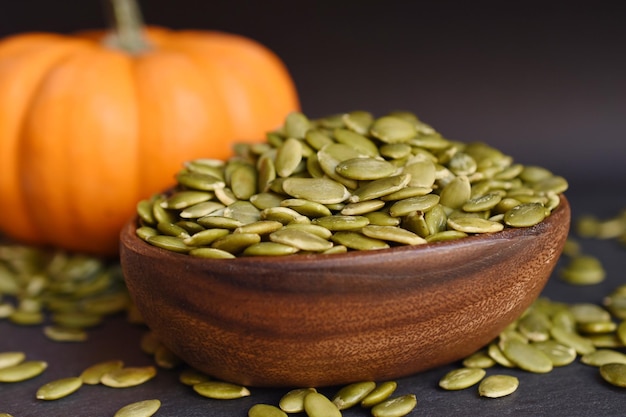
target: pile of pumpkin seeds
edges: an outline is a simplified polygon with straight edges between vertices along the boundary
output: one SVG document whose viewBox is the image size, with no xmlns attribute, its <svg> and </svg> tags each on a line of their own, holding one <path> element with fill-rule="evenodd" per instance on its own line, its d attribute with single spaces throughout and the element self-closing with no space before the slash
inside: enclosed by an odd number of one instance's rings
<svg viewBox="0 0 626 417">
<path fill-rule="evenodd" d="M 578 303 L 568 304 L 552 301 L 546 298 L 540 298 L 515 321 L 508 326 L 498 337 L 484 348 L 464 359 L 461 367 L 453 370 L 443 376 L 439 382 L 440 387 L 447 390 L 457 390 L 469 388 L 478 384 L 479 395 L 489 397 L 498 397 L 510 394 L 516 390 L 519 382 L 515 376 L 502 374 L 502 369 L 516 368 L 533 373 L 547 373 L 558 367 L 569 365 L 577 360 L 582 364 L 597 367 L 602 378 L 612 385 L 626 388 L 626 354 L 622 351 L 626 346 L 626 285 L 622 285 L 610 293 L 604 300 L 604 305 L 589 303 Z M 489 369 L 494 367 L 498 370 L 492 375 L 486 376 Z"/>
<path fill-rule="evenodd" d="M 50 250 L 18 244 L 0 244 L 0 319 L 6 319 L 18 325 L 43 325 L 43 332 L 51 340 L 62 342 L 79 342 L 88 339 L 87 330 L 101 323 L 106 316 L 126 311 L 131 311 L 132 305 L 125 286 L 119 262 L 105 261 L 97 257 L 58 250 Z"/>
<path fill-rule="evenodd" d="M 559 195 L 567 189 L 568 181 L 544 168 L 515 163 L 511 157 L 484 143 L 464 143 L 447 139 L 412 113 L 396 112 L 377 118 L 365 111 L 352 111 L 344 114 L 313 120 L 299 112 L 289 113 L 282 128 L 268 133 L 266 142 L 255 144 L 242 144 L 236 147 L 236 155 L 227 160 L 200 159 L 188 161 L 176 176 L 176 187 L 139 203 L 137 210 L 140 220 L 136 234 L 150 244 L 173 251 L 207 258 L 233 258 L 239 256 L 272 256 L 299 253 L 337 253 L 355 250 L 370 250 L 402 245 L 416 245 L 500 231 L 507 227 L 528 227 L 539 223 L 559 205 Z"/>
</svg>

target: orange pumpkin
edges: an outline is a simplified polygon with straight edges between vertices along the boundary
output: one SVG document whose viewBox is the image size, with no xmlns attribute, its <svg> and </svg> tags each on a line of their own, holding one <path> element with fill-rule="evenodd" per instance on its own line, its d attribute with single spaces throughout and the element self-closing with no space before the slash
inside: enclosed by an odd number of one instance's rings
<svg viewBox="0 0 626 417">
<path fill-rule="evenodd" d="M 279 126 L 288 112 L 298 109 L 298 100 L 293 82 L 281 60 L 264 46 L 241 36 L 205 31 L 178 31 L 149 27 L 144 31 L 150 48 L 137 54 L 106 46 L 104 32 L 92 32 L 67 36 L 43 33 L 30 33 L 13 36 L 0 42 L 0 232 L 26 243 L 47 245 L 94 254 L 113 255 L 117 254 L 119 229 L 132 215 L 139 200 L 171 185 L 183 162 L 200 157 L 225 158 L 230 155 L 233 142 L 262 140 L 267 131 Z"/>
</svg>

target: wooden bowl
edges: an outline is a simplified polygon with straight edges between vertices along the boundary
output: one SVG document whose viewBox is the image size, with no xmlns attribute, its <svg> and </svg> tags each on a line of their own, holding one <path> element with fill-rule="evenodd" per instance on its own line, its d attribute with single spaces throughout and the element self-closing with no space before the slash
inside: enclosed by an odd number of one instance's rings
<svg viewBox="0 0 626 417">
<path fill-rule="evenodd" d="M 448 242 L 333 255 L 300 255 L 209 260 L 171 252 L 147 244 L 135 235 L 136 219 L 129 222 L 121 233 L 121 262 L 130 294 L 148 325 L 168 347 L 188 364 L 217 378 L 250 386 L 293 387 L 318 387 L 367 380 L 385 380 L 409 375 L 461 359 L 487 344 L 522 313 L 539 295 L 555 266 L 569 231 L 570 207 L 563 196 L 560 205 L 543 223 L 527 228 L 509 228 L 494 234 L 469 237 Z"/>
</svg>

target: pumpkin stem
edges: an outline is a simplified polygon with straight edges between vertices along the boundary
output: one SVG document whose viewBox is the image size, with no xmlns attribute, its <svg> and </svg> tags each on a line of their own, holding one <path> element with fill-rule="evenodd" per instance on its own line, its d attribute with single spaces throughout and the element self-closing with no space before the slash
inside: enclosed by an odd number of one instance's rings
<svg viewBox="0 0 626 417">
<path fill-rule="evenodd" d="M 143 20 L 137 0 L 106 0 L 112 32 L 107 42 L 110 46 L 118 48 L 131 53 L 137 53 L 150 48 L 143 34 Z"/>
</svg>

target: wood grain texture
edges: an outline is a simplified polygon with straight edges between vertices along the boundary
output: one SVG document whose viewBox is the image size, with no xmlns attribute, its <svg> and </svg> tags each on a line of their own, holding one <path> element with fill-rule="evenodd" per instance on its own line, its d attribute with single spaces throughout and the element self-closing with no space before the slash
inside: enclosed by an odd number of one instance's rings
<svg viewBox="0 0 626 417">
<path fill-rule="evenodd" d="M 297 387 L 334 385 L 363 380 L 382 380 L 406 376 L 463 358 L 491 341 L 508 324 L 520 315 L 539 295 L 555 266 L 569 231 L 570 206 L 563 196 L 561 205 L 541 224 L 529 228 L 505 230 L 494 234 L 470 237 L 450 242 L 326 256 L 314 255 L 295 255 L 277 258 L 240 258 L 233 260 L 205 260 L 170 252 L 148 245 L 135 236 L 136 220 L 129 222 L 121 233 L 121 263 L 130 293 L 147 323 L 165 344 L 190 365 L 218 378 L 250 386 Z"/>
</svg>

